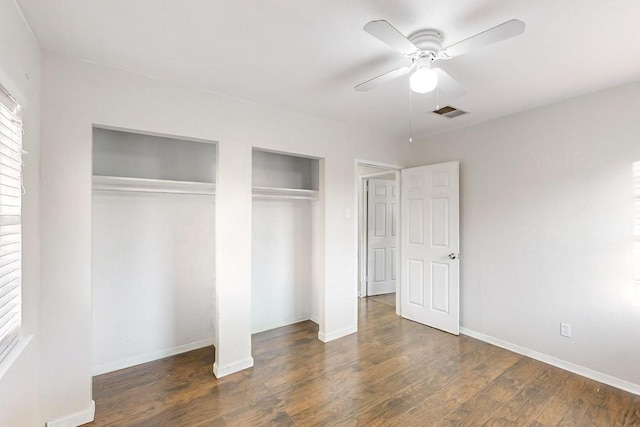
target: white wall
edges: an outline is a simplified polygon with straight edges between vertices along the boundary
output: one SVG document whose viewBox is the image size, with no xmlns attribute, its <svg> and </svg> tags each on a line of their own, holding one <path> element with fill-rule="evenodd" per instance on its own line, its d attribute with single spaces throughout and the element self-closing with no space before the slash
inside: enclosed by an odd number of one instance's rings
<svg viewBox="0 0 640 427">
<path fill-rule="evenodd" d="M 628 389 L 640 390 L 640 308 L 632 304 L 632 234 L 633 228 L 631 163 L 640 160 L 640 121 L 637 116 L 640 106 L 640 84 L 636 83 L 578 98 L 446 134 L 434 136 L 422 143 L 412 145 L 409 162 L 415 165 L 461 160 L 461 322 L 463 327 L 629 382 Z M 574 337 L 570 339 L 559 336 L 560 321 L 572 323 Z"/>
<path fill-rule="evenodd" d="M 27 192 L 23 197 L 22 223 L 23 241 L 23 264 L 22 287 L 23 311 L 22 323 L 24 336 L 34 336 L 16 361 L 0 379 L 0 426 L 17 426 L 38 425 L 39 417 L 39 388 L 38 349 L 40 344 L 39 321 L 39 302 L 40 264 L 39 229 L 40 97 L 40 67 L 41 53 L 39 47 L 14 2 L 10 0 L 0 0 L 0 83 L 8 89 L 25 108 L 23 121 L 26 133 L 23 137 L 23 147 L 30 153 L 25 156 L 24 181 Z"/>
<path fill-rule="evenodd" d="M 127 193 L 93 191 L 92 205 L 93 367 L 93 374 L 108 372 L 196 348 L 213 344 L 214 298 L 214 202 L 212 196 L 193 195 Z"/>
<path fill-rule="evenodd" d="M 256 187 L 267 187 L 318 190 L 317 168 L 313 168 L 317 160 L 290 155 L 254 150 L 252 157 L 252 184 Z"/>
<path fill-rule="evenodd" d="M 215 249 L 216 293 L 216 318 L 214 323 L 215 347 L 214 375 L 218 378 L 252 366 L 254 362 L 251 352 L 251 277 L 251 227 L 252 223 L 251 182 L 251 145 L 244 143 L 229 143 L 222 140 L 218 147 L 218 168 L 216 190 L 217 205 L 215 223 L 217 223 Z"/>
<path fill-rule="evenodd" d="M 89 408 L 91 396 L 91 269 L 91 125 L 96 124 L 218 142 L 218 164 L 216 196 L 216 288 L 217 297 L 216 336 L 224 360 L 224 369 L 236 362 L 246 362 L 250 347 L 251 251 L 251 147 L 321 158 L 321 202 L 324 228 L 318 241 L 324 241 L 322 261 L 314 260 L 313 277 L 319 281 L 320 337 L 331 340 L 357 329 L 357 216 L 346 217 L 346 210 L 356 211 L 354 158 L 399 164 L 406 145 L 381 140 L 377 135 L 343 125 L 258 105 L 120 71 L 45 54 L 43 63 L 42 178 L 42 336 L 46 337 L 41 351 L 43 419 L 52 419 Z"/>
<path fill-rule="evenodd" d="M 94 137 L 93 152 L 93 175 L 119 176 L 141 178 L 201 182 L 215 182 L 216 168 L 216 148 L 213 144 L 148 135 L 144 135 L 112 130 L 96 128 L 93 132 Z"/>
<path fill-rule="evenodd" d="M 252 332 L 258 332 L 310 319 L 312 307 L 317 307 L 317 299 L 312 302 L 312 262 L 313 253 L 311 200 L 279 200 L 254 198 L 252 217 L 253 222 L 252 231 Z"/>
</svg>

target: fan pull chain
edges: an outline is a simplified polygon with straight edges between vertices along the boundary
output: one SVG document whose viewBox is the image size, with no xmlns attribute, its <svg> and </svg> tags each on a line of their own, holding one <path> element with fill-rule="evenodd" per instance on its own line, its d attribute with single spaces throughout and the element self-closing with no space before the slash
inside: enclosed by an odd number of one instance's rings
<svg viewBox="0 0 640 427">
<path fill-rule="evenodd" d="M 410 143 L 414 142 L 412 140 L 412 92 L 410 87 L 409 90 L 409 141 Z"/>
</svg>

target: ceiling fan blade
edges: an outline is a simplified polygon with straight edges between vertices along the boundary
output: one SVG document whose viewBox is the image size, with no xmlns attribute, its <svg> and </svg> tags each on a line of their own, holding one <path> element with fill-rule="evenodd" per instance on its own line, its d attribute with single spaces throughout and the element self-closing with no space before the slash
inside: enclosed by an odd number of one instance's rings
<svg viewBox="0 0 640 427">
<path fill-rule="evenodd" d="M 404 55 L 412 55 L 420 50 L 401 33 L 394 27 L 385 20 L 378 20 L 376 21 L 371 21 L 364 26 L 364 30 L 381 41 Z"/>
<path fill-rule="evenodd" d="M 432 68 L 436 72 L 438 76 L 438 82 L 437 86 L 438 90 L 442 91 L 447 95 L 453 98 L 459 97 L 464 95 L 468 92 L 453 78 L 447 72 L 440 68 Z"/>
<path fill-rule="evenodd" d="M 392 80 L 407 74 L 415 67 L 412 66 L 406 66 L 388 72 L 373 78 L 354 87 L 358 91 L 367 91 L 381 84 Z"/>
<path fill-rule="evenodd" d="M 442 53 L 444 57 L 455 57 L 476 49 L 511 38 L 523 33 L 525 29 L 525 23 L 517 19 L 513 19 L 487 30 L 447 47 Z"/>
</svg>

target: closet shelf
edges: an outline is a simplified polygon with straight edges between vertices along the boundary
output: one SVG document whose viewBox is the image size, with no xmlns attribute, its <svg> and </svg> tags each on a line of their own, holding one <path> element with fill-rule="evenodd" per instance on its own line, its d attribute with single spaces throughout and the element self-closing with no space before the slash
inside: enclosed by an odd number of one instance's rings
<svg viewBox="0 0 640 427">
<path fill-rule="evenodd" d="M 92 189 L 100 191 L 135 192 L 152 193 L 186 194 L 201 195 L 215 195 L 215 183 L 182 181 L 124 177 L 116 176 L 108 176 L 94 175 L 92 181 Z"/>
<path fill-rule="evenodd" d="M 306 200 L 318 200 L 318 190 L 299 189 L 266 187 L 253 187 L 252 189 L 253 197 L 257 198 L 274 199 L 283 199 Z"/>
<path fill-rule="evenodd" d="M 158 193 L 181 194 L 210 195 L 215 195 L 215 184 L 211 183 L 154 179 L 94 175 L 92 180 L 93 190 L 102 191 L 127 192 Z M 318 190 L 265 187 L 252 187 L 252 194 L 254 198 L 273 199 L 312 200 L 318 200 Z"/>
</svg>

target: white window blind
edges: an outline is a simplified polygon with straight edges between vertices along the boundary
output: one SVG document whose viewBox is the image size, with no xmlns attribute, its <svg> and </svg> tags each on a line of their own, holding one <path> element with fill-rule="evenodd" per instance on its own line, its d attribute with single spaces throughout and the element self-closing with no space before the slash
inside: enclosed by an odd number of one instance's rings
<svg viewBox="0 0 640 427">
<path fill-rule="evenodd" d="M 0 98 L 0 361 L 6 356 L 18 339 L 20 331 L 21 317 L 21 211 L 22 185 L 22 126 L 20 118 L 20 107 L 3 89 Z"/>
</svg>

